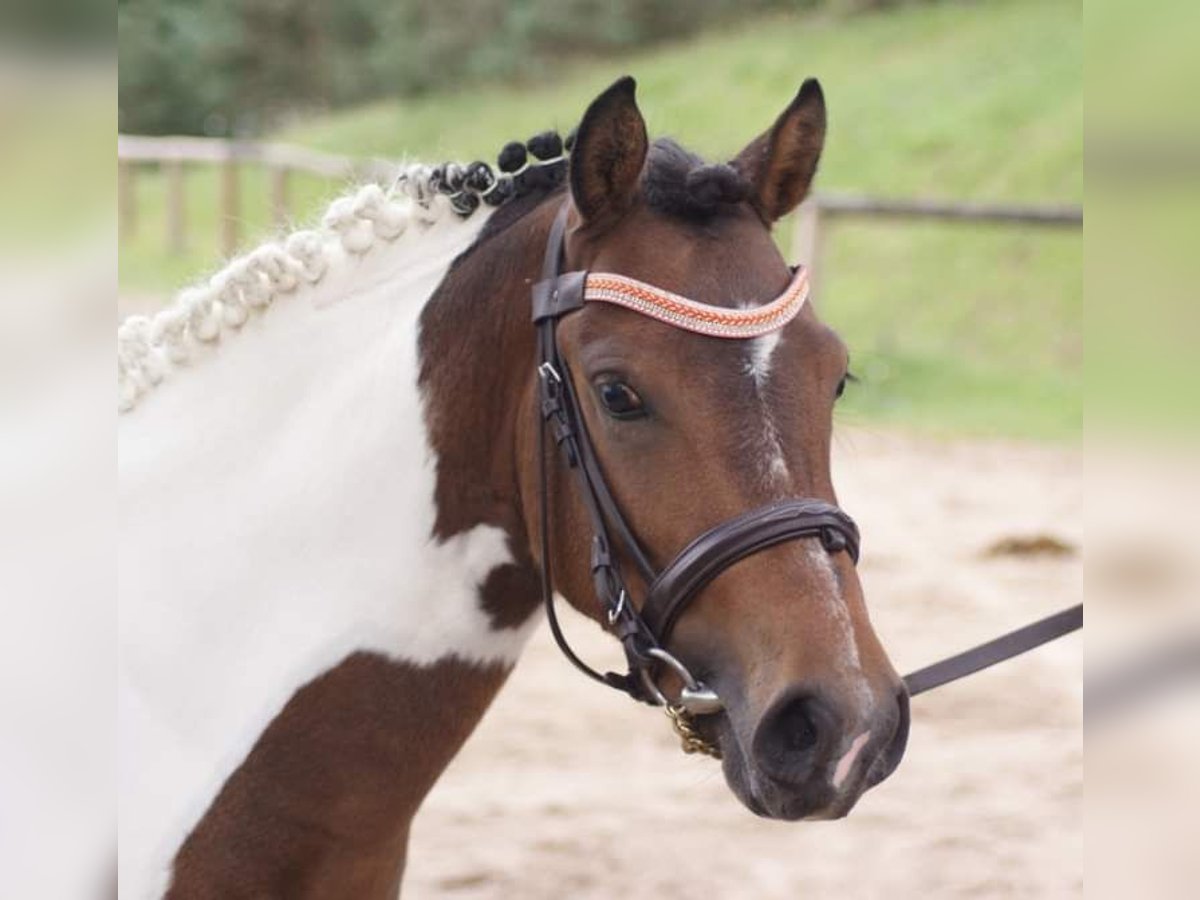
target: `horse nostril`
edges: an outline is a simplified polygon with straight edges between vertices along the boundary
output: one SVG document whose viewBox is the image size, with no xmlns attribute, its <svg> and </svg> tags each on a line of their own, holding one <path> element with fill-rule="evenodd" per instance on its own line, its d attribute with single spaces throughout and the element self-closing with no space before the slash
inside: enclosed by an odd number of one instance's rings
<svg viewBox="0 0 1200 900">
<path fill-rule="evenodd" d="M 817 745 L 819 735 L 818 728 L 809 711 L 810 700 L 799 700 L 791 704 L 781 712 L 779 726 L 784 751 L 800 753 L 810 750 Z"/>
<path fill-rule="evenodd" d="M 829 736 L 837 733 L 837 720 L 829 707 L 814 694 L 805 692 L 792 695 L 783 699 L 764 718 L 757 731 L 754 748 L 756 758 L 767 772 L 777 779 L 794 783 L 798 783 L 806 779 L 817 765 Z"/>
</svg>

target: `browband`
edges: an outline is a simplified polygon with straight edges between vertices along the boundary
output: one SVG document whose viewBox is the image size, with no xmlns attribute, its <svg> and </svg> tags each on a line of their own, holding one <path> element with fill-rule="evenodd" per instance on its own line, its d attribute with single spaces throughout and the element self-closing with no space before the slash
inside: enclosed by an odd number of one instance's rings
<svg viewBox="0 0 1200 900">
<path fill-rule="evenodd" d="M 581 270 L 555 275 L 556 269 L 548 269 L 552 274 L 532 286 L 532 318 L 535 324 L 558 318 L 582 307 L 585 302 L 603 302 L 618 305 L 684 330 L 727 339 L 746 339 L 761 336 L 782 328 L 798 314 L 808 298 L 809 284 L 807 270 L 798 265 L 789 284 L 779 296 L 767 303 L 746 309 L 734 309 L 704 304 L 629 277 L 610 273 L 594 273 Z M 558 265 L 559 254 L 549 253 L 547 265 Z"/>
<path fill-rule="evenodd" d="M 802 267 L 796 267 L 793 277 L 783 293 L 768 303 L 745 309 L 732 309 L 704 304 L 626 276 L 606 273 L 588 273 L 585 278 L 583 300 L 605 302 L 622 306 L 671 325 L 694 332 L 722 338 L 741 339 L 761 336 L 783 327 L 797 315 L 807 299 L 809 291 L 808 272 Z"/>
</svg>

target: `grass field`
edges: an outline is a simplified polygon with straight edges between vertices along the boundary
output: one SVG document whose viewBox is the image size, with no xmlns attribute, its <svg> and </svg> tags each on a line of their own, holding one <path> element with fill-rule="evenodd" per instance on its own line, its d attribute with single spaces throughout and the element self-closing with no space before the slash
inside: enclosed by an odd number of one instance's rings
<svg viewBox="0 0 1200 900">
<path fill-rule="evenodd" d="M 622 59 L 569 65 L 553 83 L 481 87 L 412 101 L 388 101 L 296 123 L 277 138 L 338 153 L 426 159 L 492 159 L 503 142 L 552 127 L 571 128 L 590 98 L 622 72 L 638 77 L 640 103 L 654 134 L 674 134 L 698 151 L 716 157 L 731 155 L 772 121 L 806 75 L 820 77 L 830 106 L 830 134 L 817 187 L 903 197 L 1082 202 L 1082 14 L 1078 3 L 1055 0 L 997 0 L 988 3 L 919 5 L 855 16 L 811 15 L 770 18 Z M 1079 435 L 1082 415 L 1082 234 L 967 226 L 841 223 L 827 235 L 819 303 L 822 313 L 846 336 L 863 382 L 849 393 L 841 414 L 844 420 L 892 421 L 931 431 L 1064 439 Z M 139 179 L 140 229 L 121 247 L 121 288 L 129 292 L 165 292 L 217 265 L 215 177 L 199 170 L 188 179 L 189 222 L 193 241 L 186 254 L 172 258 L 162 249 L 162 185 L 151 172 Z M 244 233 L 257 239 L 269 231 L 263 176 L 249 171 L 243 187 Z M 314 212 L 342 186 L 296 179 L 297 209 Z"/>
</svg>

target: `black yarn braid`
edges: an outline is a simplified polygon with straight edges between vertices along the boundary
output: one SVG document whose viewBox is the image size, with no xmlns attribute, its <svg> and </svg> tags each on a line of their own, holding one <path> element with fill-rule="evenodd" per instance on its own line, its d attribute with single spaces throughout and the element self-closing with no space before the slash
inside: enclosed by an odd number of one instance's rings
<svg viewBox="0 0 1200 900">
<path fill-rule="evenodd" d="M 431 190 L 449 197 L 454 212 L 465 218 L 477 209 L 482 202 L 495 208 L 512 199 L 523 196 L 535 190 L 553 188 L 565 180 L 570 149 L 574 142 L 575 132 L 570 132 L 565 141 L 557 132 L 547 131 L 534 136 L 524 143 L 513 141 L 502 147 L 497 159 L 498 174 L 489 164 L 477 160 L 464 167 L 455 163 L 445 163 L 434 168 L 429 179 Z"/>
</svg>

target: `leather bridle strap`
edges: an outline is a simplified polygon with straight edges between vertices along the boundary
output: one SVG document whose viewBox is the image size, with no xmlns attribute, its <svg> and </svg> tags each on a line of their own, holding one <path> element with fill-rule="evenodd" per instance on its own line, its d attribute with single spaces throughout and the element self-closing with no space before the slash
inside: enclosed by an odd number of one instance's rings
<svg viewBox="0 0 1200 900">
<path fill-rule="evenodd" d="M 859 556 L 859 531 L 852 519 L 837 507 L 816 499 L 802 498 L 780 502 L 753 510 L 721 523 L 693 540 L 652 583 L 641 613 L 646 624 L 662 643 L 667 641 L 676 622 L 690 600 L 718 574 L 745 557 L 779 543 L 805 537 L 818 537 L 827 551 L 833 554 L 845 549 L 856 564 Z"/>
<path fill-rule="evenodd" d="M 581 415 L 570 371 L 559 355 L 555 333 L 558 318 L 582 306 L 586 272 L 572 272 L 559 277 L 568 210 L 565 203 L 551 227 L 543 268 L 543 279 L 533 286 L 533 318 L 537 331 L 537 368 L 539 379 L 540 403 L 538 426 L 539 492 L 542 598 L 554 639 L 568 660 L 588 677 L 645 700 L 640 681 L 632 673 L 647 665 L 646 651 L 658 645 L 633 607 L 613 554 L 608 525 L 610 521 L 647 582 L 655 573 L 617 506 L 600 471 Z M 591 567 L 594 588 L 611 626 L 624 647 L 631 673 L 600 673 L 582 661 L 567 642 L 557 618 L 553 591 L 548 500 L 549 486 L 548 460 L 544 434 L 548 427 L 569 468 L 575 471 L 592 530 Z"/>
<path fill-rule="evenodd" d="M 1081 628 L 1083 624 L 1083 606 L 1076 605 L 980 645 L 911 673 L 904 678 L 909 695 L 914 696 L 975 673 L 998 663 L 1022 654 Z"/>
</svg>

